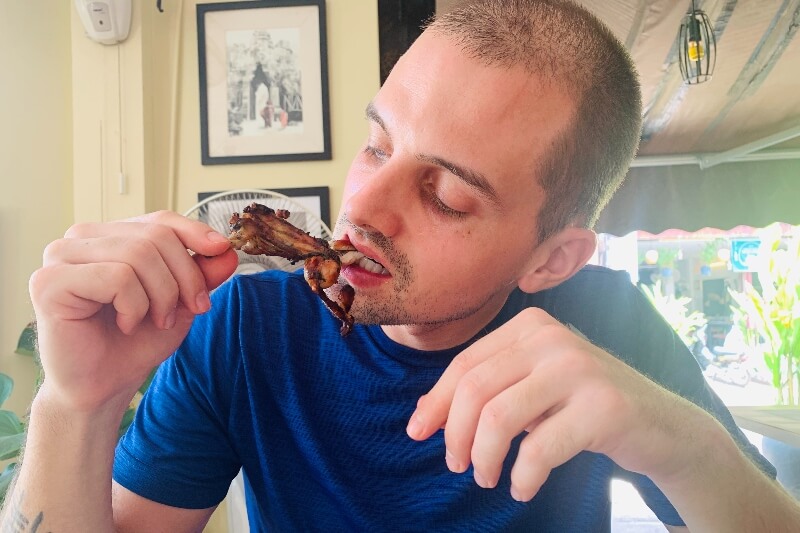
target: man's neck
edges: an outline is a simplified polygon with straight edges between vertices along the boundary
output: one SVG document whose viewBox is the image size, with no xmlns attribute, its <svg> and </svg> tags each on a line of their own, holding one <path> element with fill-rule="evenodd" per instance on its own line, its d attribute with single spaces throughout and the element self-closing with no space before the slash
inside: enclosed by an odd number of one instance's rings
<svg viewBox="0 0 800 533">
<path fill-rule="evenodd" d="M 463 318 L 446 322 L 426 324 L 380 326 L 385 334 L 393 341 L 411 348 L 424 351 L 431 351 L 442 350 L 455 347 L 468 341 L 477 335 L 499 312 L 509 295 L 505 294 L 488 302 L 477 311 Z"/>
</svg>

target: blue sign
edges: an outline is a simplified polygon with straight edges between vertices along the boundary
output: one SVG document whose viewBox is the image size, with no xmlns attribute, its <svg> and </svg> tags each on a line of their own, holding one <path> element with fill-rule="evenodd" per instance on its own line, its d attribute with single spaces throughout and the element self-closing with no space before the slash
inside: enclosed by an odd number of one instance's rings
<svg viewBox="0 0 800 533">
<path fill-rule="evenodd" d="M 761 243 L 760 239 L 753 238 L 747 239 L 731 239 L 731 251 L 730 260 L 732 272 L 750 272 L 755 271 L 755 262 L 757 258 L 759 248 Z"/>
</svg>

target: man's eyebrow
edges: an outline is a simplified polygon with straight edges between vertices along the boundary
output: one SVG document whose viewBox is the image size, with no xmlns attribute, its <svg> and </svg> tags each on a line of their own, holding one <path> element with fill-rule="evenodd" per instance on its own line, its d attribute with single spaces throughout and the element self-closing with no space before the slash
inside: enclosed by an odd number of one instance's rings
<svg viewBox="0 0 800 533">
<path fill-rule="evenodd" d="M 387 130 L 386 126 L 382 118 L 375 107 L 372 101 L 367 106 L 365 111 L 365 115 L 367 119 L 379 125 L 388 136 L 389 134 Z"/>
<path fill-rule="evenodd" d="M 485 176 L 479 172 L 457 165 L 440 157 L 422 154 L 417 156 L 418 159 L 441 167 L 447 170 L 460 179 L 466 184 L 474 189 L 492 203 L 496 208 L 500 208 L 500 202 L 499 197 L 496 191 Z M 380 126 L 388 137 L 389 133 L 383 120 L 372 101 L 367 106 L 365 112 L 365 117 Z"/>
<path fill-rule="evenodd" d="M 430 155 L 417 155 L 418 159 L 444 168 L 456 176 L 469 186 L 474 189 L 492 203 L 496 208 L 500 208 L 501 204 L 497 192 L 485 176 L 481 173 L 455 164 L 439 157 Z"/>
</svg>

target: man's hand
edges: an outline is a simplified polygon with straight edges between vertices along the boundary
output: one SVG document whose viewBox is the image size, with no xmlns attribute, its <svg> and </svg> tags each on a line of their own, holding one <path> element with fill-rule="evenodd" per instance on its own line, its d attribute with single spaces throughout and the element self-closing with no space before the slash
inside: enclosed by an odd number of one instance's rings
<svg viewBox="0 0 800 533">
<path fill-rule="evenodd" d="M 11 495 L 14 505 L 0 520 L 0 529 L 24 522 L 34 523 L 44 531 L 116 531 L 111 492 L 112 465 L 120 420 L 133 395 L 152 369 L 170 355 L 185 337 L 195 315 L 209 310 L 209 291 L 222 282 L 236 269 L 237 257 L 226 238 L 204 224 L 169 212 L 159 212 L 122 222 L 77 225 L 46 248 L 43 267 L 31 276 L 30 289 L 37 320 L 39 349 L 46 378 L 31 407 L 25 456 Z M 141 503 L 137 505 L 149 518 L 172 531 L 200 530 L 212 510 L 180 510 L 151 502 Z M 133 496 L 119 489 L 115 497 L 117 509 L 129 510 Z"/>
<path fill-rule="evenodd" d="M 109 403 L 124 407 L 151 370 L 173 352 L 184 338 L 195 315 L 207 311 L 210 305 L 208 292 L 227 278 L 236 267 L 237 259 L 226 238 L 203 223 L 164 211 L 125 221 L 100 224 L 80 224 L 69 229 L 64 238 L 51 243 L 45 250 L 43 266 L 31 276 L 30 291 L 37 319 L 39 347 L 46 378 L 42 389 L 66 407 L 87 412 Z"/>
<path fill-rule="evenodd" d="M 526 502 L 535 495 L 552 470 L 584 450 L 606 454 L 624 468 L 646 474 L 675 475 L 686 466 L 692 428 L 714 421 L 705 412 L 659 386 L 619 360 L 588 342 L 540 309 L 528 309 L 457 356 L 430 392 L 421 398 L 407 430 L 412 438 L 422 441 L 444 426 L 447 465 L 453 472 L 464 472 L 472 462 L 476 482 L 483 487 L 495 487 L 512 439 L 527 430 L 511 473 L 512 494 L 515 499 Z"/>
</svg>

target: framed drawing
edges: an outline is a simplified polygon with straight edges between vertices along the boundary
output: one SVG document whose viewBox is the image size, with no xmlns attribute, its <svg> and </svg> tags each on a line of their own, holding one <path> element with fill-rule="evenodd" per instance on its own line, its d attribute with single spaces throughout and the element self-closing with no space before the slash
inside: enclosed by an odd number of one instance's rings
<svg viewBox="0 0 800 533">
<path fill-rule="evenodd" d="M 266 0 L 197 4 L 202 165 L 331 159 L 328 93 L 325 0 Z"/>
</svg>

